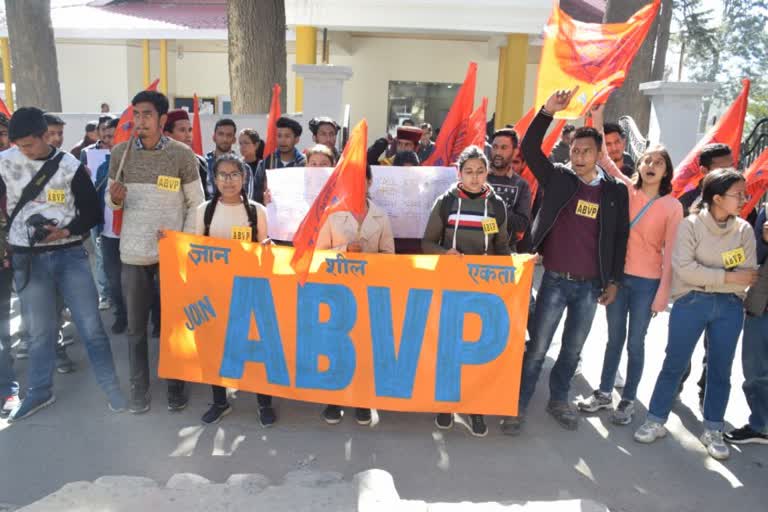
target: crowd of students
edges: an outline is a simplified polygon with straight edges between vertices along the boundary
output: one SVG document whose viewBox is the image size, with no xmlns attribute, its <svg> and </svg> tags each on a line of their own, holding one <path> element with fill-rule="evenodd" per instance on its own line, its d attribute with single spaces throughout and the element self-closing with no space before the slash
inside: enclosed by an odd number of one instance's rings
<svg viewBox="0 0 768 512">
<path fill-rule="evenodd" d="M 667 434 L 664 424 L 690 368 L 691 354 L 703 333 L 707 352 L 701 399 L 704 428 L 700 439 L 712 457 L 723 460 L 730 454 L 726 443 L 768 443 L 768 267 L 768 225 L 763 207 L 753 226 L 739 216 L 746 201 L 744 176 L 733 168 L 730 147 L 719 145 L 706 146 L 699 156 L 702 184 L 679 201 L 671 195 L 673 167 L 669 154 L 661 145 L 648 148 L 635 162 L 624 153 L 622 129 L 604 122 L 601 106 L 591 112 L 593 127 L 567 128 L 551 156 L 543 153 L 541 144 L 555 114 L 569 105 L 574 91 L 556 91 L 539 111 L 521 142 L 512 126 L 493 132 L 485 148 L 468 146 L 457 159 L 458 181 L 433 203 L 419 251 L 429 254 L 509 255 L 515 252 L 540 253 L 545 272 L 530 310 L 518 415 L 500 420 L 503 434 L 520 435 L 554 333 L 565 315 L 562 345 L 549 377 L 548 413 L 565 429 L 577 429 L 580 415 L 609 409 L 615 425 L 631 425 L 644 365 L 645 337 L 652 318 L 672 304 L 666 354 L 644 422 L 636 430 L 635 440 L 647 444 Z M 116 119 L 99 119 L 99 140 L 82 142 L 69 153 L 60 150 L 64 122 L 35 108 L 22 108 L 0 123 L 0 193 L 6 204 L 1 227 L 8 233 L 2 270 L 0 377 L 2 416 L 15 423 L 54 403 L 52 375 L 57 364 L 57 338 L 63 305 L 68 308 L 110 409 L 138 414 L 150 410 L 149 319 L 159 318 L 158 241 L 167 229 L 229 239 L 234 228 L 249 230 L 251 242 L 269 244 L 267 204 L 272 200 L 266 170 L 298 166 L 332 167 L 338 162 L 338 125 L 330 118 L 315 118 L 309 124 L 314 145 L 304 152 L 297 150 L 303 127 L 288 116 L 277 120 L 277 149 L 269 155 L 255 129 L 240 130 L 231 119 L 219 119 L 214 128 L 215 149 L 203 158 L 192 153 L 191 121 L 184 110 L 169 111 L 168 99 L 161 93 L 143 90 L 132 99 L 136 138 L 112 147 Z M 369 199 L 362 215 L 337 211 L 320 229 L 317 248 L 348 252 L 395 253 L 395 241 L 387 213 Z M 417 165 L 434 150 L 430 125 L 400 127 L 396 139 L 377 139 L 368 151 L 367 184 L 372 185 L 371 164 Z M 589 398 L 573 405 L 569 391 L 599 305 L 605 306 L 608 332 L 600 384 Z M 20 299 L 29 347 L 26 397 L 21 401 L 11 351 L 8 319 L 12 280 Z M 732 362 L 743 329 L 744 390 L 752 413 L 746 425 L 724 435 L 724 416 L 730 392 Z M 129 353 L 129 391 L 126 399 L 117 380 L 110 343 L 98 309 L 106 304 L 115 310 L 114 334 L 126 334 Z M 226 389 L 213 385 L 213 402 L 202 418 L 203 423 L 216 423 L 233 410 Z M 189 394 L 184 382 L 167 381 L 167 408 L 174 412 L 188 406 Z M 264 427 L 278 421 L 272 397 L 258 394 L 259 420 Z M 627 376 L 615 407 L 613 393 L 625 344 L 628 352 Z M 96 169 L 89 169 L 87 154 L 92 149 L 110 149 L 110 156 Z M 489 429 L 482 414 L 469 414 L 471 434 L 485 436 Z M 330 403 L 321 413 L 328 424 L 340 423 L 345 410 Z M 434 418 L 438 428 L 452 428 L 454 415 L 447 411 Z M 539 184 L 534 194 L 519 173 L 527 166 Z M 356 422 L 370 425 L 372 410 L 356 408 Z M 92 265 L 84 245 L 91 238 L 96 249 Z M 238 141 L 240 156 L 232 151 Z"/>
</svg>

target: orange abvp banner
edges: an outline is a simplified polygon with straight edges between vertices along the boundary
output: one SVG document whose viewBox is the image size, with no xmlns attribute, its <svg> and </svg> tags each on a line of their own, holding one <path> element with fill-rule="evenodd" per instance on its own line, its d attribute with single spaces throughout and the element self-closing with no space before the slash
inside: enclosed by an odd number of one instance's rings
<svg viewBox="0 0 768 512">
<path fill-rule="evenodd" d="M 413 256 L 316 251 L 306 283 L 302 287 L 290 265 L 293 249 L 196 236 L 172 232 L 160 241 L 162 328 L 159 373 L 161 377 L 219 385 L 303 401 L 399 411 L 428 412 L 456 412 L 516 416 L 530 291 L 534 267 L 534 256 Z"/>
</svg>

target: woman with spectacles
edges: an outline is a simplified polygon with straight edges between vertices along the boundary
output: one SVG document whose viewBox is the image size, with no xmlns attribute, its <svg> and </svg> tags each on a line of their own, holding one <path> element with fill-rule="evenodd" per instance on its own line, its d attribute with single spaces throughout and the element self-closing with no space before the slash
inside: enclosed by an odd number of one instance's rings
<svg viewBox="0 0 768 512">
<path fill-rule="evenodd" d="M 264 206 L 248 199 L 247 193 L 243 187 L 243 181 L 248 172 L 247 164 L 240 158 L 232 154 L 225 154 L 217 159 L 214 165 L 214 177 L 215 189 L 212 199 L 198 207 L 196 219 L 196 234 L 226 239 L 235 238 L 242 240 L 245 232 L 245 241 L 250 241 L 268 244 L 267 212 Z M 226 388 L 213 385 L 213 403 L 202 419 L 203 423 L 210 424 L 217 423 L 232 410 L 227 398 Z M 265 427 L 273 425 L 277 419 L 272 404 L 272 396 L 257 394 L 260 424 Z"/>
<path fill-rule="evenodd" d="M 680 223 L 672 258 L 673 274 L 671 296 L 675 300 L 670 316 L 666 356 L 655 386 L 646 421 L 634 434 L 635 441 L 648 444 L 666 435 L 665 423 L 674 402 L 679 384 L 701 335 L 706 332 L 708 341 L 707 378 L 703 406 L 704 432 L 699 438 L 711 457 L 721 460 L 729 458 L 729 450 L 723 439 L 724 416 L 730 393 L 731 367 L 744 319 L 744 300 L 747 288 L 757 281 L 756 241 L 751 226 L 739 216 L 746 201 L 744 176 L 734 169 L 721 169 L 708 173 L 703 182 L 701 207 Z"/>
</svg>

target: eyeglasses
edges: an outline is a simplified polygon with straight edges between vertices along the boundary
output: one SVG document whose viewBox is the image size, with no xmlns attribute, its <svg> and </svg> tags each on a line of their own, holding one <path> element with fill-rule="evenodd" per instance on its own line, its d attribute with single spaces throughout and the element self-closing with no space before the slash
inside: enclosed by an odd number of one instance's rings
<svg viewBox="0 0 768 512">
<path fill-rule="evenodd" d="M 751 200 L 751 196 L 747 194 L 743 193 L 733 194 L 727 194 L 727 193 L 723 195 L 730 197 L 734 197 L 740 200 L 747 201 Z"/>
<path fill-rule="evenodd" d="M 242 179 L 243 175 L 240 171 L 232 173 L 219 173 L 215 176 L 217 180 L 225 182 L 229 182 Z"/>
</svg>

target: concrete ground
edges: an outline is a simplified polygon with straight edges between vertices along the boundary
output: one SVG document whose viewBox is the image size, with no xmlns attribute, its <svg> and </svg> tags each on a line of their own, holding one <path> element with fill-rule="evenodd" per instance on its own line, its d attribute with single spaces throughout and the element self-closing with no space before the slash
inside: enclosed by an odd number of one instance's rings
<svg viewBox="0 0 768 512">
<path fill-rule="evenodd" d="M 57 404 L 14 426 L 0 421 L 0 452 L 3 456 L 0 484 L 0 502 L 21 507 L 40 499 L 71 481 L 93 481 L 105 475 L 126 475 L 150 478 L 163 484 L 176 473 L 193 473 L 223 485 L 232 474 L 259 473 L 278 486 L 290 472 L 302 470 L 339 472 L 347 482 L 361 471 L 379 467 L 392 475 L 401 499 L 434 502 L 539 502 L 582 499 L 605 504 L 612 512 L 764 510 L 768 494 L 768 446 L 733 447 L 731 459 L 722 463 L 709 458 L 697 438 L 702 429 L 694 379 L 688 383 L 668 422 L 671 435 L 649 447 L 635 443 L 631 435 L 642 419 L 664 356 L 668 314 L 653 319 L 646 343 L 647 350 L 645 376 L 639 391 L 640 410 L 631 427 L 612 426 L 606 413 L 583 418 L 577 433 L 563 430 L 543 411 L 547 397 L 546 380 L 540 382 L 524 432 L 518 439 L 500 435 L 497 418 L 487 418 L 491 431 L 487 438 L 473 438 L 461 424 L 446 432 L 435 429 L 432 415 L 382 412 L 376 428 L 358 426 L 350 416 L 337 426 L 327 426 L 320 417 L 322 406 L 276 399 L 279 424 L 267 430 L 258 426 L 256 396 L 243 393 L 234 403 L 235 411 L 218 425 L 204 427 L 199 420 L 211 400 L 208 386 L 194 384 L 189 408 L 179 413 L 167 413 L 163 383 L 153 380 L 153 409 L 144 415 L 110 414 L 88 367 L 80 342 L 69 351 L 80 366 L 77 373 L 56 377 Z M 605 311 L 600 307 L 583 354 L 583 373 L 573 381 L 573 398 L 589 394 L 599 379 L 606 336 Z M 734 364 L 731 397 L 726 418 L 730 425 L 741 426 L 749 414 L 740 386 L 743 381 L 739 351 Z M 122 383 L 127 383 L 127 350 L 124 337 L 115 336 L 113 346 Z M 694 378 L 700 374 L 703 350 L 700 346 L 694 356 Z M 23 378 L 26 366 L 23 360 L 17 366 Z M 111 314 L 103 314 L 108 327 L 111 323 Z"/>
</svg>

